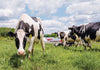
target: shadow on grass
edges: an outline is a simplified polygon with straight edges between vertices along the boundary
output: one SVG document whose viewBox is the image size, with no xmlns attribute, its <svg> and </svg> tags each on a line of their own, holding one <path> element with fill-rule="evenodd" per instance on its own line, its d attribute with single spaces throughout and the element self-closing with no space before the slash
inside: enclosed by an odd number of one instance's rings
<svg viewBox="0 0 100 70">
<path fill-rule="evenodd" d="M 92 48 L 92 49 L 87 50 L 90 51 L 100 52 L 100 49 L 96 48 Z"/>
<path fill-rule="evenodd" d="M 70 50 L 78 52 L 81 52 L 85 50 L 83 49 L 84 50 L 80 49 L 77 49 L 77 47 L 75 47 L 71 46 L 74 48 L 68 47 L 64 47 L 65 50 Z"/>
<path fill-rule="evenodd" d="M 64 47 L 65 50 L 69 50 L 81 52 L 86 51 L 91 51 L 100 52 L 100 49 L 96 48 L 86 49 L 87 50 L 83 49 L 78 49 L 74 47 L 73 46 L 74 49 L 71 48 L 70 50 L 70 47 Z"/>
<path fill-rule="evenodd" d="M 22 62 L 21 61 L 24 57 L 25 59 L 25 55 L 23 58 L 23 56 L 19 56 L 16 54 L 12 55 L 12 56 L 9 61 L 9 65 L 13 67 L 13 68 L 17 68 L 21 66 Z"/>
</svg>

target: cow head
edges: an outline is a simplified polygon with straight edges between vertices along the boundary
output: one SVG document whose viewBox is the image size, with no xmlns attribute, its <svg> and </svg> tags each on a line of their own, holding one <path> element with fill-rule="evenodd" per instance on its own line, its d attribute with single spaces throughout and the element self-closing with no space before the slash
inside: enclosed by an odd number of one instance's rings
<svg viewBox="0 0 100 70">
<path fill-rule="evenodd" d="M 30 34 L 26 33 L 25 32 L 23 29 L 18 29 L 15 33 L 11 32 L 8 33 L 8 36 L 13 37 L 15 37 L 15 41 L 16 47 L 18 51 L 17 52 L 18 55 L 25 55 L 25 45 L 26 47 L 27 36 Z"/>
<path fill-rule="evenodd" d="M 63 39 L 65 35 L 65 33 L 63 32 L 58 32 L 60 31 L 54 33 L 58 35 L 56 36 L 60 39 Z"/>
<path fill-rule="evenodd" d="M 67 28 L 72 31 L 71 32 L 71 33 L 75 33 L 78 32 L 77 27 L 78 26 L 72 25 L 74 26 Z"/>
</svg>

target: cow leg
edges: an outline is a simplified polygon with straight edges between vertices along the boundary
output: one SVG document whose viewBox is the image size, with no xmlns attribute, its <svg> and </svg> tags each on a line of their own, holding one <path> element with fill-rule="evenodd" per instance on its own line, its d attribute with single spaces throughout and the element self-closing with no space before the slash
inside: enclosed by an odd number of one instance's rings
<svg viewBox="0 0 100 70">
<path fill-rule="evenodd" d="M 65 48 L 66 44 L 67 38 L 64 37 L 63 47 L 64 46 Z"/>
<path fill-rule="evenodd" d="M 82 39 L 83 47 L 84 45 L 84 50 L 86 50 L 86 45 L 87 41 L 86 43 L 85 39 Z"/>
<path fill-rule="evenodd" d="M 45 44 L 42 36 L 41 39 L 40 39 L 43 51 L 44 53 L 45 48 Z"/>
<path fill-rule="evenodd" d="M 34 48 L 34 44 L 35 44 L 33 41 L 32 52 L 32 56 L 33 54 Z"/>
<path fill-rule="evenodd" d="M 75 46 L 77 49 L 78 44 L 76 44 Z"/>
<path fill-rule="evenodd" d="M 87 45 L 83 44 L 84 48 L 84 50 L 86 50 L 86 46 Z"/>
<path fill-rule="evenodd" d="M 33 50 L 32 50 L 34 47 L 34 45 L 33 45 L 35 37 L 33 37 L 31 38 L 29 43 L 31 44 L 29 44 L 28 53 L 29 53 L 28 57 L 30 60 L 30 55 L 32 51 L 33 54 Z"/>
<path fill-rule="evenodd" d="M 79 43 L 75 41 L 75 46 L 77 49 L 78 44 Z"/>
<path fill-rule="evenodd" d="M 88 42 L 87 46 L 91 49 L 91 46 Z"/>
</svg>

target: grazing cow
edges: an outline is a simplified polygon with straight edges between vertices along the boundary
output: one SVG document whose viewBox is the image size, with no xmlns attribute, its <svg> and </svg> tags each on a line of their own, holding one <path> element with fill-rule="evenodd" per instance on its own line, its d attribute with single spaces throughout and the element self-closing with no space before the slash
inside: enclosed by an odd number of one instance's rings
<svg viewBox="0 0 100 70">
<path fill-rule="evenodd" d="M 69 27 L 69 28 L 73 34 L 75 33 L 76 34 L 80 37 L 81 37 L 83 44 L 83 45 L 85 48 L 86 50 L 86 46 L 90 47 L 91 49 L 90 40 L 95 40 L 100 39 L 100 22 L 95 22 L 97 23 L 90 23 L 85 25 L 75 26 L 74 25 L 71 27 Z"/>
<path fill-rule="evenodd" d="M 43 31 L 43 29 L 41 25 L 41 20 L 39 18 L 35 17 L 31 17 L 26 14 L 23 14 L 20 18 L 20 19 L 17 26 L 15 30 L 15 33 L 11 32 L 10 32 L 7 34 L 11 37 L 15 37 L 15 41 L 17 49 L 18 49 L 17 54 L 20 55 L 25 55 L 25 48 L 27 40 L 29 40 L 29 45 L 28 52 L 31 53 L 32 52 L 33 54 L 34 47 L 34 43 L 38 41 L 39 39 L 41 42 L 43 51 L 44 51 L 45 45 L 44 41 L 43 40 L 44 36 Z"/>
<path fill-rule="evenodd" d="M 56 35 L 57 33 L 58 38 L 59 38 L 63 41 L 60 43 L 54 45 L 57 46 L 61 45 L 66 46 L 67 45 L 68 46 L 72 46 L 74 43 L 77 48 L 78 43 L 79 45 L 80 40 L 77 35 L 75 35 L 70 32 L 55 32 Z"/>
<path fill-rule="evenodd" d="M 66 44 L 69 46 L 75 45 L 76 47 L 81 44 L 81 40 L 80 39 L 76 34 L 72 34 L 72 32 L 68 32 L 64 38 L 64 45 L 63 43 L 64 47 Z"/>
<path fill-rule="evenodd" d="M 63 46 L 64 39 L 66 32 L 58 32 L 60 31 L 53 33 L 56 34 L 59 39 L 61 39 L 61 43 L 57 43 L 53 45 L 55 46 L 59 46 L 62 45 Z"/>
</svg>

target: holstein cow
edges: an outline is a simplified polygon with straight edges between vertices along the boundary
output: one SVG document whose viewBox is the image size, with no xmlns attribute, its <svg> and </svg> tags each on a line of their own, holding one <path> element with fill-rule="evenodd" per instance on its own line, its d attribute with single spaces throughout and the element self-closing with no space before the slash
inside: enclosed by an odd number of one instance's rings
<svg viewBox="0 0 100 70">
<path fill-rule="evenodd" d="M 63 46 L 64 39 L 66 32 L 58 32 L 60 31 L 53 33 L 56 34 L 59 39 L 61 39 L 61 43 L 57 43 L 53 45 L 58 46 L 62 45 Z"/>
<path fill-rule="evenodd" d="M 25 48 L 27 40 L 29 40 L 29 45 L 28 52 L 31 53 L 32 52 L 33 54 L 34 46 L 35 41 L 40 40 L 41 42 L 43 51 L 44 51 L 45 45 L 44 41 L 43 40 L 44 36 L 43 33 L 43 29 L 41 25 L 41 20 L 39 18 L 35 17 L 31 17 L 26 14 L 23 14 L 20 18 L 20 19 L 17 26 L 15 30 L 15 33 L 11 32 L 10 32 L 7 34 L 11 37 L 15 37 L 15 41 L 17 49 L 18 49 L 17 54 L 20 55 L 25 55 Z"/>
<path fill-rule="evenodd" d="M 81 37 L 83 44 L 83 45 L 85 48 L 86 50 L 86 46 L 90 47 L 91 49 L 90 40 L 95 40 L 100 39 L 100 22 L 95 22 L 97 23 L 91 23 L 84 25 L 78 26 L 74 26 L 74 24 L 71 28 L 70 26 L 69 28 L 73 34 L 75 33 L 76 34 L 80 37 Z"/>
<path fill-rule="evenodd" d="M 55 32 L 56 35 L 57 33 L 58 39 L 59 37 L 62 41 L 62 43 L 55 44 L 55 46 L 57 46 L 61 45 L 66 46 L 67 45 L 68 46 L 72 46 L 74 43 L 77 48 L 78 43 L 79 45 L 80 40 L 77 35 L 72 34 L 72 33 L 68 31 L 66 32 Z"/>
</svg>

